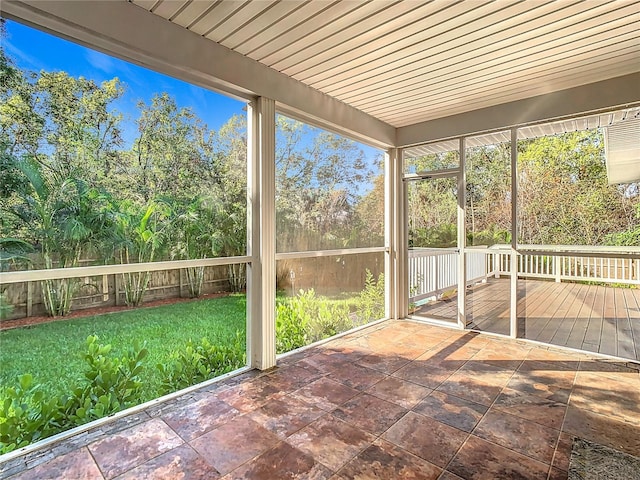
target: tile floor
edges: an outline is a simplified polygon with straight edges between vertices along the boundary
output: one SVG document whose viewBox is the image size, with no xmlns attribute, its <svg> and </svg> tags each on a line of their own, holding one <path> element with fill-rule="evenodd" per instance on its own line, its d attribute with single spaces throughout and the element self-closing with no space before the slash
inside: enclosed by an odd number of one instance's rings
<svg viewBox="0 0 640 480">
<path fill-rule="evenodd" d="M 0 478 L 43 479 L 311 479 L 315 480 L 378 479 L 566 479 L 572 440 L 578 436 L 640 457 L 640 375 L 636 364 L 618 363 L 516 341 L 404 321 L 389 321 L 285 358 L 270 372 L 249 372 L 125 418 L 109 426 L 84 433 L 37 452 L 0 464 Z"/>
</svg>

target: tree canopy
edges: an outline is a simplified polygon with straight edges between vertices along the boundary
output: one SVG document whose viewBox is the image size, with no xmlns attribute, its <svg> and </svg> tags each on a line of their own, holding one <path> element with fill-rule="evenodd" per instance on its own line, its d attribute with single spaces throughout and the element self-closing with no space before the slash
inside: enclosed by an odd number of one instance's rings
<svg viewBox="0 0 640 480">
<path fill-rule="evenodd" d="M 187 106 L 181 106 L 166 92 L 155 93 L 148 102 L 139 101 L 133 120 L 117 108 L 128 87 L 116 77 L 101 83 L 59 71 L 30 72 L 17 67 L 1 50 L 0 121 L 0 155 L 2 182 L 0 193 L 0 236 L 25 240 L 48 259 L 43 262 L 49 266 L 73 266 L 81 259 L 97 262 L 126 262 L 242 255 L 246 254 L 247 208 L 247 150 L 246 117 L 235 115 L 215 132 Z M 373 220 L 383 212 L 363 207 L 365 196 L 372 209 L 378 205 L 373 196 L 382 194 L 379 165 L 372 165 L 356 142 L 279 115 L 277 119 L 277 178 L 278 246 L 285 251 L 357 246 L 383 244 L 382 223 Z M 74 222 L 74 233 L 80 237 L 73 247 L 73 261 L 67 260 L 67 241 L 65 221 Z M 145 241 L 153 237 L 153 249 L 135 247 L 137 241 Z M 109 220 L 97 225 L 92 215 L 110 213 Z M 101 231 L 79 233 L 88 223 Z M 137 231 L 150 211 L 150 216 L 144 230 Z M 45 252 L 53 241 L 61 248 Z M 133 140 L 125 143 L 125 130 Z"/>
<path fill-rule="evenodd" d="M 613 245 L 640 245 L 640 184 L 609 185 L 607 181 L 603 135 L 600 130 L 595 129 L 518 141 L 517 241 L 521 244 L 542 245 L 581 245 L 590 246 Z M 505 143 L 466 149 L 466 224 L 468 245 L 488 245 L 511 242 L 511 172 L 510 145 Z M 410 237 L 416 246 L 456 246 L 457 186 L 455 179 L 436 179 L 427 181 L 415 182 L 409 185 L 409 219 Z M 438 154 L 412 159 L 412 168 L 423 171 L 436 170 L 456 164 L 453 154 Z"/>
</svg>

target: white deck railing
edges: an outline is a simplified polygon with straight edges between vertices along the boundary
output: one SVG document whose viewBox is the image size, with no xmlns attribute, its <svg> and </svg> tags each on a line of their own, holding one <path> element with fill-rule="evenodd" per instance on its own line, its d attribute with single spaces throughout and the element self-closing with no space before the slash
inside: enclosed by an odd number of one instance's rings
<svg viewBox="0 0 640 480">
<path fill-rule="evenodd" d="M 565 281 L 582 281 L 626 285 L 640 285 L 640 250 L 636 256 L 633 248 L 618 251 L 613 247 L 608 249 L 578 246 L 567 246 L 539 247 L 527 246 L 518 252 L 518 278 L 553 279 L 558 282 Z M 454 248 L 419 248 L 409 250 L 409 273 L 410 303 L 439 295 L 448 290 L 457 288 L 457 266 L 459 250 Z M 507 246 L 497 246 L 489 248 L 481 248 L 476 252 L 467 248 L 466 268 L 467 286 L 483 281 L 492 276 L 510 275 L 510 253 Z"/>
<path fill-rule="evenodd" d="M 447 290 L 457 288 L 458 282 L 458 259 L 459 251 L 455 248 L 419 248 L 409 250 L 409 274 L 410 302 L 415 302 L 442 294 Z M 483 252 L 467 253 L 466 273 L 467 284 L 470 285 L 486 279 L 490 272 L 488 260 L 488 255 Z"/>
<path fill-rule="evenodd" d="M 557 252 L 539 252 L 525 251 L 518 254 L 518 277 L 523 278 L 535 278 L 554 279 L 558 282 L 565 281 L 586 281 L 627 285 L 640 285 L 640 258 L 627 257 L 605 256 L 584 250 L 568 255 Z M 500 267 L 499 274 L 509 274 L 508 255 L 501 254 L 502 259 L 497 263 Z"/>
</svg>

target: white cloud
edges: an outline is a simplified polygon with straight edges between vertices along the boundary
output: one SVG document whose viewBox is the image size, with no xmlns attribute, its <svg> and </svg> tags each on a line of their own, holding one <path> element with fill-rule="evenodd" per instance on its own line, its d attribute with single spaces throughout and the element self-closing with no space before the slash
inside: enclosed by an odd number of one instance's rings
<svg viewBox="0 0 640 480">
<path fill-rule="evenodd" d="M 89 64 L 94 68 L 102 71 L 110 75 L 114 73 L 115 68 L 114 62 L 112 58 L 106 55 L 96 51 L 87 48 L 86 53 L 86 59 Z"/>
<path fill-rule="evenodd" d="M 3 47 L 10 57 L 14 59 L 18 65 L 24 68 L 32 70 L 47 70 L 47 65 L 38 59 L 32 56 L 27 54 L 22 50 L 4 38 L 2 43 Z"/>
</svg>

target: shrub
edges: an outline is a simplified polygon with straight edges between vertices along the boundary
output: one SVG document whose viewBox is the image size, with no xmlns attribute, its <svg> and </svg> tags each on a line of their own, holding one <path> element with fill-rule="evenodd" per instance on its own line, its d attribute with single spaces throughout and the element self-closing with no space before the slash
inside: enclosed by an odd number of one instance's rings
<svg viewBox="0 0 640 480">
<path fill-rule="evenodd" d="M 345 304 L 331 303 L 325 299 L 318 299 L 312 314 L 312 318 L 307 327 L 307 337 L 310 343 L 312 343 L 335 335 L 344 331 L 348 330 L 354 326 L 353 322 L 349 316 L 349 307 Z"/>
<path fill-rule="evenodd" d="M 137 344 L 121 358 L 112 358 L 108 356 L 111 350 L 111 345 L 99 345 L 97 336 L 89 336 L 87 340 L 87 352 L 83 356 L 89 367 L 85 374 L 88 383 L 73 390 L 72 394 L 61 398 L 61 403 L 65 420 L 69 426 L 80 425 L 116 412 L 140 403 L 142 383 L 140 376 L 144 368 L 143 361 L 149 352 L 144 348 L 140 348 Z"/>
<path fill-rule="evenodd" d="M 200 345 L 195 345 L 190 339 L 185 348 L 173 352 L 169 362 L 156 365 L 162 376 L 162 389 L 164 394 L 179 390 L 237 369 L 246 365 L 246 353 L 244 343 L 238 331 L 233 345 L 212 345 L 206 337 L 201 340 Z"/>
<path fill-rule="evenodd" d="M 377 282 L 374 278 L 372 273 L 367 268 L 366 273 L 365 287 L 356 300 L 356 306 L 358 319 L 360 324 L 365 324 L 383 318 L 385 314 L 385 308 L 384 295 L 385 291 L 384 278 L 384 273 L 380 273 Z"/>
<path fill-rule="evenodd" d="M 276 351 L 278 354 L 290 351 L 308 344 L 306 333 L 306 317 L 300 315 L 296 308 L 289 300 L 285 302 L 277 305 L 276 320 Z"/>
<path fill-rule="evenodd" d="M 4 389 L 2 406 L 0 404 L 0 454 L 6 453 L 52 435 L 61 430 L 60 426 L 61 414 L 58 398 L 51 398 L 45 399 L 40 385 L 34 385 L 33 378 L 29 373 L 19 377 L 17 386 Z"/>
<path fill-rule="evenodd" d="M 276 343 L 277 353 L 282 353 L 337 334 L 353 327 L 353 323 L 349 316 L 349 307 L 345 304 L 333 303 L 324 297 L 317 297 L 313 288 L 306 291 L 300 290 L 297 296 L 290 298 L 278 305 L 276 323 Z"/>
<path fill-rule="evenodd" d="M 142 384 L 139 376 L 143 368 L 143 360 L 147 354 L 146 349 L 135 346 L 121 359 L 107 357 L 111 349 L 111 345 L 99 345 L 97 336 L 90 336 L 87 340 L 87 350 L 84 357 L 89 366 L 84 376 L 88 382 L 75 388 L 70 395 L 52 396 L 47 398 L 40 385 L 33 385 L 33 377 L 29 374 L 21 375 L 17 386 L 6 388 L 3 393 L 4 399 L 0 408 L 0 454 L 19 448 L 65 430 L 111 414 L 140 402 L 140 391 Z"/>
</svg>

